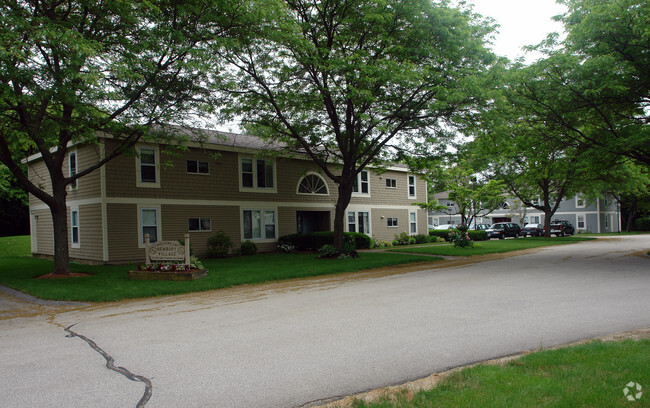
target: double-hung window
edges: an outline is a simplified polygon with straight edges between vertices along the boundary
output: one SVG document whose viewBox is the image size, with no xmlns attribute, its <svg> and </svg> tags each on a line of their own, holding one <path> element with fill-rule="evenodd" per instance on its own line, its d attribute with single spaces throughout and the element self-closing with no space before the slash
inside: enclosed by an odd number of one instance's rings
<svg viewBox="0 0 650 408">
<path fill-rule="evenodd" d="M 369 174 L 367 170 L 363 170 L 357 174 L 353 188 L 353 194 L 359 194 L 368 195 L 370 194 L 369 187 Z"/>
<path fill-rule="evenodd" d="M 248 157 L 241 157 L 240 162 L 241 185 L 242 189 L 254 189 L 264 191 L 275 191 L 275 164 L 273 159 L 259 159 Z"/>
<path fill-rule="evenodd" d="M 417 234 L 417 213 L 415 212 L 409 212 L 409 218 L 410 234 Z"/>
<path fill-rule="evenodd" d="M 416 177 L 413 175 L 408 175 L 408 198 L 411 199 L 415 199 L 416 197 Z"/>
<path fill-rule="evenodd" d="M 72 248 L 79 248 L 80 246 L 79 220 L 79 213 L 78 209 L 72 209 L 70 214 L 71 230 L 71 244 Z"/>
<path fill-rule="evenodd" d="M 137 174 L 136 185 L 139 187 L 151 187 L 158 188 L 160 187 L 159 172 L 159 165 L 158 148 L 156 147 L 142 146 L 138 148 L 138 155 L 136 164 L 137 166 Z"/>
<path fill-rule="evenodd" d="M 576 196 L 576 208 L 585 208 L 586 206 L 585 199 L 579 194 L 577 195 Z"/>
<path fill-rule="evenodd" d="M 69 177 L 74 177 L 77 173 L 77 152 L 75 151 L 71 151 L 68 156 L 69 172 Z M 75 190 L 77 187 L 77 180 L 73 180 L 69 185 L 71 190 Z"/>
<path fill-rule="evenodd" d="M 158 208 L 140 208 L 140 218 L 142 242 L 143 244 L 145 241 L 145 235 L 149 234 L 150 243 L 158 242 L 159 237 Z"/>
<path fill-rule="evenodd" d="M 369 212 L 365 211 L 348 211 L 348 232 L 357 232 L 366 234 L 370 236 L 370 221 Z"/>
<path fill-rule="evenodd" d="M 242 213 L 242 220 L 243 238 L 253 240 L 271 240 L 276 239 L 276 214 L 275 210 L 261 209 L 245 209 Z"/>
</svg>

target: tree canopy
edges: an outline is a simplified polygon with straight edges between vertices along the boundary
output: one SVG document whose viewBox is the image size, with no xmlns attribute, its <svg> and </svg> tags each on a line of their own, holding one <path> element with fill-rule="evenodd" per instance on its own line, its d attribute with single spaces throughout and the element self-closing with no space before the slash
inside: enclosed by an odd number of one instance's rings
<svg viewBox="0 0 650 408">
<path fill-rule="evenodd" d="M 406 0 L 379 2 L 367 0 L 337 0 L 322 2 L 288 0 L 277 3 L 274 18 L 259 25 L 258 29 L 264 33 L 261 39 L 246 44 L 223 56 L 237 68 L 228 80 L 230 94 L 236 96 L 230 110 L 243 118 L 244 124 L 253 123 L 258 134 L 285 142 L 288 149 L 301 149 L 337 184 L 339 193 L 334 223 L 336 248 L 342 249 L 344 211 L 348 204 L 357 175 L 369 164 L 380 165 L 390 158 L 390 148 L 430 137 L 454 116 L 477 105 L 477 93 L 472 92 L 476 78 L 494 58 L 484 46 L 485 37 L 493 29 L 467 11 L 450 7 L 446 1 Z"/>
</svg>

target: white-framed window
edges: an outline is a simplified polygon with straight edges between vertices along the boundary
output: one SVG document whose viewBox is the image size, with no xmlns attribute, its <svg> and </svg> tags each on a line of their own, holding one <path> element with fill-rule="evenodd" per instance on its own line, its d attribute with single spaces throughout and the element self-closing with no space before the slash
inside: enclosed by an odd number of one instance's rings
<svg viewBox="0 0 650 408">
<path fill-rule="evenodd" d="M 209 166 L 209 162 L 205 161 L 193 160 L 186 160 L 186 170 L 188 174 L 198 174 L 209 175 L 210 173 Z"/>
<path fill-rule="evenodd" d="M 277 238 L 276 215 L 276 209 L 244 209 L 242 212 L 242 237 L 246 240 L 273 240 Z"/>
<path fill-rule="evenodd" d="M 159 167 L 159 151 L 157 146 L 140 146 L 137 148 L 136 169 L 137 176 L 136 183 L 137 187 L 141 187 L 160 188 Z"/>
<path fill-rule="evenodd" d="M 387 227 L 398 227 L 398 218 L 390 217 L 388 217 L 387 220 Z"/>
<path fill-rule="evenodd" d="M 272 159 L 263 159 L 251 157 L 240 157 L 240 191 L 248 191 L 253 190 L 261 192 L 277 192 L 276 185 L 276 180 L 275 161 Z"/>
<path fill-rule="evenodd" d="M 71 248 L 80 248 L 80 240 L 79 217 L 79 212 L 78 208 L 73 208 L 75 209 L 71 209 L 70 216 L 71 230 L 70 228 L 71 234 L 70 238 L 71 240 Z"/>
<path fill-rule="evenodd" d="M 68 157 L 69 177 L 71 177 L 77 174 L 77 152 L 76 150 L 69 152 Z M 73 180 L 69 185 L 71 191 L 77 189 L 78 185 L 78 180 Z"/>
<path fill-rule="evenodd" d="M 370 217 L 368 211 L 348 211 L 348 232 L 357 232 L 366 234 L 370 236 Z"/>
<path fill-rule="evenodd" d="M 316 195 L 329 195 L 328 187 L 325 181 L 321 176 L 316 173 L 310 173 L 300 178 L 297 189 L 297 194 Z"/>
<path fill-rule="evenodd" d="M 407 176 L 408 182 L 408 198 L 411 199 L 415 199 L 416 197 L 416 179 L 415 175 L 409 175 Z"/>
<path fill-rule="evenodd" d="M 161 231 L 159 219 L 160 215 L 160 206 L 153 206 L 147 207 L 143 206 L 138 208 L 139 212 L 139 239 L 140 247 L 144 247 L 145 235 L 149 234 L 150 243 L 157 242 L 161 237 Z"/>
<path fill-rule="evenodd" d="M 386 188 L 390 188 L 394 189 L 397 188 L 397 180 L 392 178 L 386 178 L 385 180 L 386 184 Z"/>
<path fill-rule="evenodd" d="M 409 230 L 410 234 L 417 234 L 417 213 L 415 212 L 409 212 Z"/>
<path fill-rule="evenodd" d="M 362 170 L 358 174 L 353 187 L 353 195 L 370 195 L 369 178 L 369 172 L 366 170 Z"/>
<path fill-rule="evenodd" d="M 530 222 L 533 224 L 539 224 L 540 222 L 540 217 L 538 216 L 531 216 L 530 218 Z"/>
<path fill-rule="evenodd" d="M 585 216 L 583 215 L 578 215 L 577 218 L 577 228 L 580 229 L 585 229 Z"/>
<path fill-rule="evenodd" d="M 577 194 L 575 198 L 576 208 L 585 208 L 586 204 L 585 199 L 579 194 Z"/>
<path fill-rule="evenodd" d="M 211 218 L 193 217 L 188 219 L 188 231 L 193 232 L 207 231 L 211 231 Z"/>
</svg>

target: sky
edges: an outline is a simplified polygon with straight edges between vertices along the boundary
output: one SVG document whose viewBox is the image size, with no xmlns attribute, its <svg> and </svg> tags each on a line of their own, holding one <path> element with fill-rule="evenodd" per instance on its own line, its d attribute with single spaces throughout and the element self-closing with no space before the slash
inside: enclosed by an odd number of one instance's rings
<svg viewBox="0 0 650 408">
<path fill-rule="evenodd" d="M 514 61 L 518 57 L 524 56 L 527 63 L 532 63 L 541 55 L 530 54 L 526 55 L 521 48 L 527 45 L 539 44 L 550 32 L 562 32 L 563 25 L 552 20 L 553 16 L 564 13 L 566 6 L 558 4 L 553 0 L 468 0 L 468 4 L 474 4 L 474 11 L 484 16 L 493 17 L 500 26 L 494 42 L 493 49 L 497 55 L 505 56 Z"/>
</svg>

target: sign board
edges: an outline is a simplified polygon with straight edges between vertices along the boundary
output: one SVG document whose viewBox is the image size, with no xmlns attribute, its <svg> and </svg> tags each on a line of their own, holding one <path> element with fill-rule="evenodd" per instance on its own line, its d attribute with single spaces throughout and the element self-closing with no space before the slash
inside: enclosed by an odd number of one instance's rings
<svg viewBox="0 0 650 408">
<path fill-rule="evenodd" d="M 189 234 L 185 234 L 184 246 L 177 241 L 159 241 L 152 244 L 149 241 L 149 234 L 145 234 L 146 263 L 150 264 L 154 261 L 176 261 L 184 263 L 186 265 L 190 265 Z"/>
</svg>

